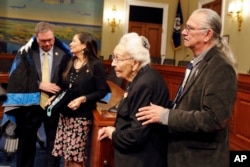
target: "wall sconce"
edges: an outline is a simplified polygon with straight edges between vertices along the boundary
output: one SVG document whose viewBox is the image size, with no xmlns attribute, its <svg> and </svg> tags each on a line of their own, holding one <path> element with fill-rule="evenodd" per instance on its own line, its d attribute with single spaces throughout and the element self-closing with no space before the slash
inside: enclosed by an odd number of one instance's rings
<svg viewBox="0 0 250 167">
<path fill-rule="evenodd" d="M 117 18 L 120 17 L 118 15 L 116 6 L 113 6 L 112 10 L 108 18 L 108 23 L 111 27 L 111 32 L 114 33 L 115 31 L 115 27 L 116 27 L 120 24 L 121 20 Z"/>
<path fill-rule="evenodd" d="M 242 14 L 243 4 L 242 0 L 234 0 L 236 1 L 232 1 L 229 5 L 228 11 L 228 15 L 232 17 L 232 18 L 236 18 L 238 22 L 238 31 L 241 31 L 241 26 L 243 19 Z"/>
</svg>

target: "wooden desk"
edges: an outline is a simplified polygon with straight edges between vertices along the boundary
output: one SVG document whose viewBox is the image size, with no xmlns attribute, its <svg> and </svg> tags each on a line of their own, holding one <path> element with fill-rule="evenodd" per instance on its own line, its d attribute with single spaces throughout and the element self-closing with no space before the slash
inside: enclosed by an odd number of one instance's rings
<svg viewBox="0 0 250 167">
<path fill-rule="evenodd" d="M 103 141 L 97 141 L 98 130 L 106 126 L 113 126 L 116 114 L 114 113 L 110 113 L 106 111 L 101 113 L 96 110 L 95 110 L 93 114 L 94 116 L 93 126 L 92 133 L 92 143 L 90 147 L 91 151 L 91 167 L 113 167 L 113 160 L 114 154 L 111 140 L 107 138 L 102 140 Z"/>
<path fill-rule="evenodd" d="M 97 141 L 98 132 L 102 127 L 109 126 L 114 126 L 115 116 L 116 118 L 116 113 L 112 113 L 108 111 L 108 109 L 115 105 L 120 101 L 123 96 L 124 90 L 112 82 L 107 80 L 107 82 L 109 85 L 111 89 L 112 95 L 109 104 L 97 103 L 97 109 L 93 111 L 93 120 L 92 139 L 90 148 L 91 150 L 91 157 L 90 155 L 91 163 L 91 167 L 113 167 L 113 154 L 114 156 L 113 150 L 112 143 L 110 139 L 105 139 L 101 141 Z"/>
</svg>

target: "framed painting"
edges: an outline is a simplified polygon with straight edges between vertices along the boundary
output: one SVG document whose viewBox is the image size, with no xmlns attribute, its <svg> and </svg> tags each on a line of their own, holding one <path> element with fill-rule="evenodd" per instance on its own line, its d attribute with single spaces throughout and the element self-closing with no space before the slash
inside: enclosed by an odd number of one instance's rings
<svg viewBox="0 0 250 167">
<path fill-rule="evenodd" d="M 54 26 L 55 36 L 62 40 L 67 44 L 71 41 L 74 35 L 79 32 L 88 32 L 94 36 L 97 40 L 100 50 L 102 31 L 103 7 L 104 0 L 37 0 L 0 0 L 0 40 L 7 48 L 1 50 L 7 50 L 7 53 L 13 53 L 18 50 L 20 46 L 24 44 L 33 36 L 34 32 L 34 28 L 37 23 L 41 21 L 45 21 L 50 23 Z"/>
</svg>

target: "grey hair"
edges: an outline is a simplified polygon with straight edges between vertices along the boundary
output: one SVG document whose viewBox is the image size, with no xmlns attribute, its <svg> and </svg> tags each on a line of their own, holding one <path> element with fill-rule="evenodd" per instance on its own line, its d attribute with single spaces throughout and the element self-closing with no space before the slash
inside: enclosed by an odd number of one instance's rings
<svg viewBox="0 0 250 167">
<path fill-rule="evenodd" d="M 142 67 L 150 63 L 151 62 L 150 57 L 149 48 L 150 50 L 150 45 L 147 38 L 143 36 L 139 36 L 137 33 L 131 32 L 133 33 L 128 33 L 122 36 L 122 37 L 120 40 L 118 45 L 122 45 L 127 54 L 128 54 L 135 60 L 140 62 Z"/>
<path fill-rule="evenodd" d="M 222 25 L 220 16 L 213 10 L 205 8 L 199 8 L 192 13 L 195 14 L 203 14 L 205 17 L 202 22 L 202 26 L 205 28 L 208 28 L 213 30 L 213 40 L 218 48 L 220 48 L 224 56 L 226 56 L 226 57 L 230 64 L 234 67 L 234 68 L 236 72 L 236 68 L 237 64 L 233 53 L 228 43 L 223 39 L 221 35 Z"/>
</svg>

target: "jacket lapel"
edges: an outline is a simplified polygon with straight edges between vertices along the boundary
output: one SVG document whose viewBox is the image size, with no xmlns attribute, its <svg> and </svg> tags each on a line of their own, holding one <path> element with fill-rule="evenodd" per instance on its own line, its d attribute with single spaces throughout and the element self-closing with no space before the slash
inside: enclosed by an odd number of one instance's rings
<svg viewBox="0 0 250 167">
<path fill-rule="evenodd" d="M 59 52 L 61 51 L 55 46 L 54 45 L 53 52 L 53 56 L 52 54 L 53 58 L 52 66 L 51 73 L 51 81 L 53 77 L 54 77 L 56 69 L 59 65 L 61 61 L 60 59 L 61 59 L 60 53 L 61 54 L 63 54 Z"/>
<path fill-rule="evenodd" d="M 33 60 L 35 64 L 36 69 L 40 80 L 42 79 L 41 68 L 41 64 L 39 50 L 35 50 L 37 51 L 33 51 L 35 52 L 31 55 L 33 55 Z"/>
<path fill-rule="evenodd" d="M 186 85 L 184 89 L 183 94 L 185 94 L 188 89 L 192 86 L 197 78 L 199 78 L 200 75 L 204 69 L 206 67 L 207 63 L 206 61 L 201 61 L 197 68 L 195 69 L 194 70 Z"/>
<path fill-rule="evenodd" d="M 210 49 L 204 58 L 199 64 L 197 68 L 193 69 L 196 70 L 192 72 L 191 78 L 189 78 L 188 82 L 186 84 L 182 94 L 180 98 L 180 99 L 187 93 L 190 88 L 194 83 L 196 80 L 196 79 L 200 77 L 200 75 L 207 65 L 207 64 L 209 61 L 213 56 L 215 51 L 217 50 L 216 47 L 214 47 Z"/>
</svg>

